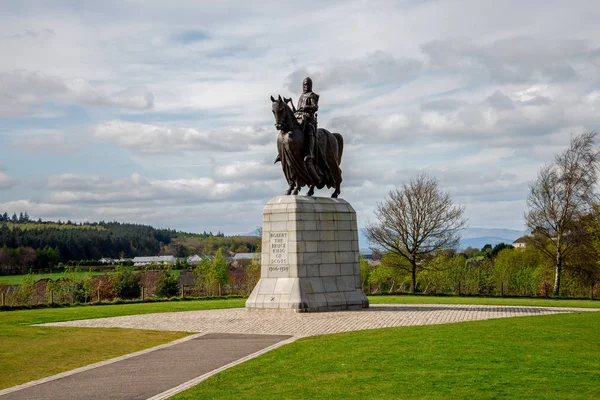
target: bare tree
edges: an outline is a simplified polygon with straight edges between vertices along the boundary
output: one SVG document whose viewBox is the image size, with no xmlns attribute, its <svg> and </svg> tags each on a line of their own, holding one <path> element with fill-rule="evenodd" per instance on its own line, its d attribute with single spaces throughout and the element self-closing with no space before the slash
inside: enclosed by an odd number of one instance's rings
<svg viewBox="0 0 600 400">
<path fill-rule="evenodd" d="M 540 249 L 544 255 L 551 259 L 555 267 L 555 279 L 553 291 L 553 296 L 558 296 L 560 292 L 561 277 L 565 259 L 581 242 L 582 235 L 587 235 L 582 223 L 582 218 L 592 210 L 598 173 L 600 154 L 594 145 L 597 134 L 593 132 L 589 132 L 571 139 L 570 147 L 561 154 L 555 157 L 554 162 L 543 167 L 538 174 L 537 178 L 530 186 L 530 191 L 527 201 L 529 209 L 525 215 L 526 225 L 533 231 L 529 241 Z"/>
<path fill-rule="evenodd" d="M 378 204 L 375 212 L 378 222 L 370 223 L 365 227 L 365 234 L 371 242 L 382 247 L 388 252 L 395 254 L 409 261 L 408 271 L 412 273 L 412 279 L 411 292 L 416 292 L 416 275 L 418 270 L 423 268 L 423 260 L 439 250 L 456 247 L 460 239 L 459 230 L 466 226 L 466 221 L 463 217 L 464 207 L 453 205 L 449 194 L 441 190 L 436 179 L 425 174 L 421 174 L 399 188 L 390 191 L 389 196 L 383 203 Z"/>
</svg>

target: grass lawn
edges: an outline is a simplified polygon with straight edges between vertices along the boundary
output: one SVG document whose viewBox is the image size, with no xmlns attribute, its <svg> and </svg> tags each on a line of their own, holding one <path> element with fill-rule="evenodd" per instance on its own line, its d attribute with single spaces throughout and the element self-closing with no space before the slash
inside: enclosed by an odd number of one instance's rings
<svg viewBox="0 0 600 400">
<path fill-rule="evenodd" d="M 563 307 L 586 308 L 600 308 L 600 300 L 582 300 L 560 299 L 556 300 L 543 298 L 505 298 L 499 297 L 439 296 L 409 295 L 402 295 L 398 296 L 390 295 L 381 295 L 379 296 L 368 296 L 370 304 L 463 304 L 486 305 L 525 306 Z"/>
<path fill-rule="evenodd" d="M 528 399 L 600 399 L 600 312 L 501 319 L 432 326 L 408 327 L 355 332 L 306 338 L 225 371 L 178 395 L 173 399 L 389 399 L 393 398 L 464 399 L 493 398 Z"/>
<path fill-rule="evenodd" d="M 16 285 L 21 284 L 21 281 L 24 275 L 5 275 L 0 277 L 0 285 Z M 48 278 L 55 280 L 63 277 L 63 272 L 52 272 L 54 273 L 34 274 L 34 278 L 36 282 L 41 279 Z M 80 271 L 75 273 L 75 280 L 83 280 L 87 272 L 85 271 Z M 106 274 L 111 275 L 115 273 L 114 271 L 93 271 L 92 274 L 95 275 L 102 275 Z M 171 270 L 171 274 L 179 274 L 182 270 Z"/>
<path fill-rule="evenodd" d="M 127 329 L 103 329 L 48 327 L 35 327 L 30 324 L 103 317 L 164 312 L 223 308 L 244 307 L 245 299 L 194 301 L 132 304 L 97 306 L 91 306 L 0 312 L 0 389 L 12 386 L 83 366 L 165 343 L 189 335 L 184 332 L 146 331 Z"/>
<path fill-rule="evenodd" d="M 589 383 L 600 380 L 600 313 L 517 318 L 435 326 L 402 328 L 360 332 L 305 339 L 230 370 L 202 384 L 181 398 L 286 398 L 330 398 L 347 397 L 346 393 L 357 398 L 420 397 L 507 397 L 600 398 L 599 389 Z M 29 325 L 40 323 L 147 313 L 243 307 L 246 299 L 215 300 L 72 307 L 0 312 L 0 389 L 168 342 L 189 335 L 182 332 L 165 332 L 122 329 L 35 327 Z M 370 296 L 371 303 L 482 304 L 590 307 L 600 307 L 600 301 L 459 297 L 411 296 Z"/>
</svg>

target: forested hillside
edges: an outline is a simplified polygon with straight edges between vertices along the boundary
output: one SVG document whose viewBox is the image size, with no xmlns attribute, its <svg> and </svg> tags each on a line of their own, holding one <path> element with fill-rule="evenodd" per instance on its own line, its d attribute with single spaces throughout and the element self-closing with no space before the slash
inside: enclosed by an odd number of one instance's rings
<svg viewBox="0 0 600 400">
<path fill-rule="evenodd" d="M 165 229 L 155 229 L 150 226 L 113 222 L 103 222 L 78 225 L 70 223 L 62 223 L 2 222 L 0 226 L 0 246 L 10 249 L 25 248 L 40 249 L 47 248 L 58 249 L 59 256 L 61 261 L 92 259 L 98 259 L 102 257 L 133 257 L 139 255 L 157 254 L 160 250 L 162 244 L 169 244 L 176 235 L 176 231 Z"/>
<path fill-rule="evenodd" d="M 113 222 L 79 223 L 56 221 L 32 221 L 26 212 L 10 217 L 5 213 L 0 214 L 0 270 L 7 272 L 30 269 L 51 268 L 59 262 L 67 262 L 73 260 L 97 260 L 103 257 L 117 258 L 129 258 L 162 254 L 170 254 L 181 257 L 197 253 L 213 254 L 220 248 L 226 251 L 246 252 L 255 250 L 260 239 L 254 237 L 226 237 L 221 233 L 206 232 L 199 234 L 180 232 L 170 229 L 156 229 L 147 225 Z"/>
</svg>

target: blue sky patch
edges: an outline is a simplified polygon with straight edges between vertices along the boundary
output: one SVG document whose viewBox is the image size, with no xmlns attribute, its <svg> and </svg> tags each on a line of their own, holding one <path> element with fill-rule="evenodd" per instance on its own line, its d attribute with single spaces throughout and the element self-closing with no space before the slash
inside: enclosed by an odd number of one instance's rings
<svg viewBox="0 0 600 400">
<path fill-rule="evenodd" d="M 175 41 L 185 44 L 189 44 L 205 40 L 209 38 L 209 35 L 205 32 L 198 30 L 192 30 L 186 31 L 180 33 L 175 36 Z"/>
</svg>

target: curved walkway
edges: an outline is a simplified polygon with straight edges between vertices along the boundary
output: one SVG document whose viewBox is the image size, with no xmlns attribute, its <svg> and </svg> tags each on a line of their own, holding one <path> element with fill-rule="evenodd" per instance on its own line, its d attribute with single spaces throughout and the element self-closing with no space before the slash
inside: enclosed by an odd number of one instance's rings
<svg viewBox="0 0 600 400">
<path fill-rule="evenodd" d="M 164 399 L 189 388 L 219 372 L 302 337 L 360 330 L 392 327 L 439 324 L 520 316 L 548 315 L 562 313 L 599 311 L 594 309 L 471 305 L 424 305 L 374 305 L 366 310 L 300 314 L 268 311 L 250 312 L 244 309 L 229 309 L 163 313 L 104 318 L 45 324 L 41 326 L 93 327 L 108 327 L 195 332 L 203 332 L 171 343 L 67 372 L 0 391 L 1 399 L 82 399 L 114 400 L 137 399 Z"/>
</svg>

